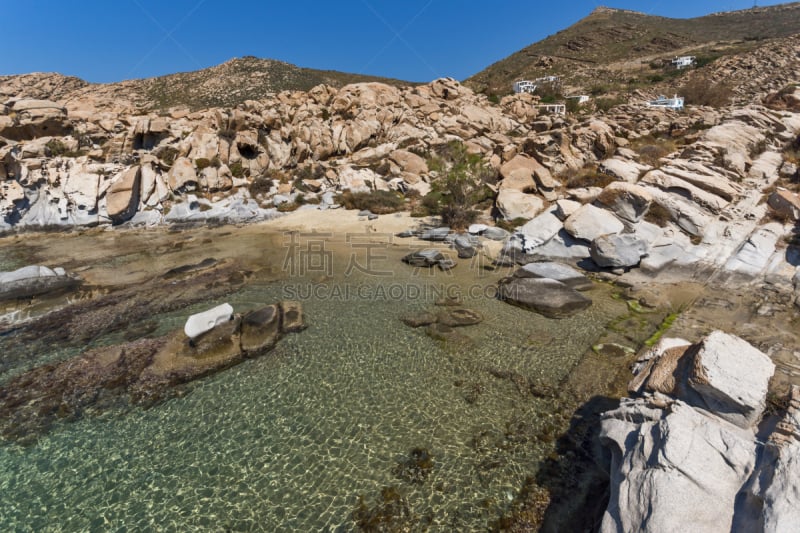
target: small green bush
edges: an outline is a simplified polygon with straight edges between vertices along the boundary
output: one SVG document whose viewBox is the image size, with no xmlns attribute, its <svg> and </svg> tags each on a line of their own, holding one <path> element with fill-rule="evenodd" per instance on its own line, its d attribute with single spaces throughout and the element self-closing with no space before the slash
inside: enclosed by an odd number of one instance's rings
<svg viewBox="0 0 800 533">
<path fill-rule="evenodd" d="M 238 162 L 230 163 L 229 167 L 232 176 L 236 178 L 241 178 L 245 176 L 247 171 L 243 166 L 241 162 L 237 161 Z"/>
<path fill-rule="evenodd" d="M 63 155 L 67 152 L 67 148 L 61 140 L 53 138 L 47 142 L 45 146 L 47 151 L 51 157 L 55 157 Z"/>
</svg>

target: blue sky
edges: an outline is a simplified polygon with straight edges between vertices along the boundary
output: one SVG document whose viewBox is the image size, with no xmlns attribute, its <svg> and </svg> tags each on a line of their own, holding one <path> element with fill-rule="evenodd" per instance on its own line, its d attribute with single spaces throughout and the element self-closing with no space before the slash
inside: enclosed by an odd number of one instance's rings
<svg viewBox="0 0 800 533">
<path fill-rule="evenodd" d="M 93 82 L 108 82 L 200 69 L 246 55 L 278 59 L 306 67 L 377 75 L 415 81 L 427 81 L 443 75 L 464 79 L 520 49 L 574 23 L 600 4 L 658 15 L 680 18 L 753 7 L 753 0 L 567 0 L 557 1 L 515 0 L 345 0 L 341 1 L 271 0 L 0 0 L 3 48 L 0 58 L 0 75 L 42 71 L 74 75 Z M 758 6 L 777 4 L 781 1 L 758 0 Z"/>
</svg>

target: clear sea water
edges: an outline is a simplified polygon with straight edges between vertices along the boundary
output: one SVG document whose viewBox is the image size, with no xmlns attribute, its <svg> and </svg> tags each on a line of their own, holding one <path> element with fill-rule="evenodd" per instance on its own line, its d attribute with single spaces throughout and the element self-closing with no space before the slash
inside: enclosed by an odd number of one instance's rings
<svg viewBox="0 0 800 533">
<path fill-rule="evenodd" d="M 405 497 L 419 529 L 434 531 L 482 531 L 506 510 L 524 480 L 553 449 L 553 442 L 533 439 L 523 445 L 497 446 L 508 428 L 521 419 L 536 429 L 566 420 L 556 400 L 523 395 L 511 381 L 493 377 L 490 369 L 510 370 L 541 383 L 557 386 L 578 364 L 612 319 L 626 312 L 624 303 L 611 298 L 610 288 L 600 285 L 591 293 L 595 305 L 568 319 L 552 320 L 489 298 L 499 272 L 480 277 L 464 263 L 451 274 L 419 272 L 399 263 L 397 252 L 391 251 L 392 275 L 384 278 L 356 273 L 345 279 L 338 267 L 331 278 L 301 275 L 274 280 L 264 275 L 229 297 L 158 317 L 160 332 L 181 327 L 190 313 L 228 300 L 238 313 L 289 297 L 301 297 L 309 329 L 283 338 L 272 352 L 196 382 L 188 395 L 148 408 L 98 414 L 58 426 L 29 447 L 0 443 L 0 531 L 350 531 L 357 528 L 352 516 L 360 495 L 371 506 L 383 487 L 393 486 Z M 412 311 L 432 310 L 443 286 L 462 293 L 465 306 L 483 313 L 484 322 L 458 330 L 470 340 L 443 343 L 403 324 L 399 318 Z M 436 464 L 424 483 L 414 485 L 394 475 L 393 468 L 415 447 L 427 448 Z M 32 355 L 41 362 L 63 356 L 55 346 L 53 352 Z M 464 400 L 470 390 L 481 390 L 473 404 Z"/>
</svg>

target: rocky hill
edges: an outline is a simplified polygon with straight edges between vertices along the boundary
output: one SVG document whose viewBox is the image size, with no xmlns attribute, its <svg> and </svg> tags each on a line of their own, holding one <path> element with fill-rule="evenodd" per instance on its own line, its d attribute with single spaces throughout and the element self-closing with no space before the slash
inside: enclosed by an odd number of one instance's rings
<svg viewBox="0 0 800 533">
<path fill-rule="evenodd" d="M 217 66 L 195 71 L 107 84 L 92 84 L 76 78 L 53 73 L 38 73 L 15 76 L 0 76 L 0 101 L 15 98 L 49 99 L 73 108 L 114 109 L 126 108 L 141 111 L 162 110 L 172 107 L 181 107 L 194 110 L 212 107 L 233 107 L 248 100 L 257 100 L 281 91 L 292 90 L 306 91 L 323 83 L 337 88 L 350 83 L 378 81 L 392 85 L 409 85 L 408 82 L 371 76 L 304 68 L 280 61 L 247 56 L 242 58 L 235 58 Z"/>
<path fill-rule="evenodd" d="M 800 2 L 775 6 L 720 13 L 689 19 L 676 19 L 647 15 L 639 12 L 601 7 L 574 25 L 527 47 L 498 62 L 469 78 L 465 83 L 476 91 L 500 95 L 509 94 L 514 81 L 552 75 L 562 76 L 565 82 L 579 90 L 588 91 L 594 86 L 605 84 L 625 84 L 637 76 L 643 79 L 659 73 L 649 69 L 650 63 L 672 58 L 676 54 L 696 55 L 703 63 L 724 56 L 758 48 L 764 41 L 794 35 L 800 27 Z"/>
</svg>

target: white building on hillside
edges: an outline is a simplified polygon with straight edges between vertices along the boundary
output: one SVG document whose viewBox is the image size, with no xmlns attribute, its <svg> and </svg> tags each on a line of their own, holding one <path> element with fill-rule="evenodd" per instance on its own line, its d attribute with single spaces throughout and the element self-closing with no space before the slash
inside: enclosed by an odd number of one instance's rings
<svg viewBox="0 0 800 533">
<path fill-rule="evenodd" d="M 649 107 L 656 107 L 665 109 L 680 110 L 684 109 L 684 98 L 676 95 L 672 98 L 667 98 L 663 94 L 655 100 L 650 101 L 645 104 Z"/>
<path fill-rule="evenodd" d="M 695 64 L 696 58 L 695 56 L 679 56 L 681 57 L 676 57 L 671 61 L 672 65 L 679 69 L 690 67 Z"/>
<path fill-rule="evenodd" d="M 524 80 L 514 82 L 513 90 L 514 89 L 514 94 L 527 93 L 533 94 L 536 91 L 537 87 L 536 83 L 534 81 Z"/>
<path fill-rule="evenodd" d="M 564 97 L 568 100 L 576 100 L 578 105 L 581 105 L 588 102 L 590 100 L 590 96 L 586 95 L 573 95 Z"/>
</svg>

